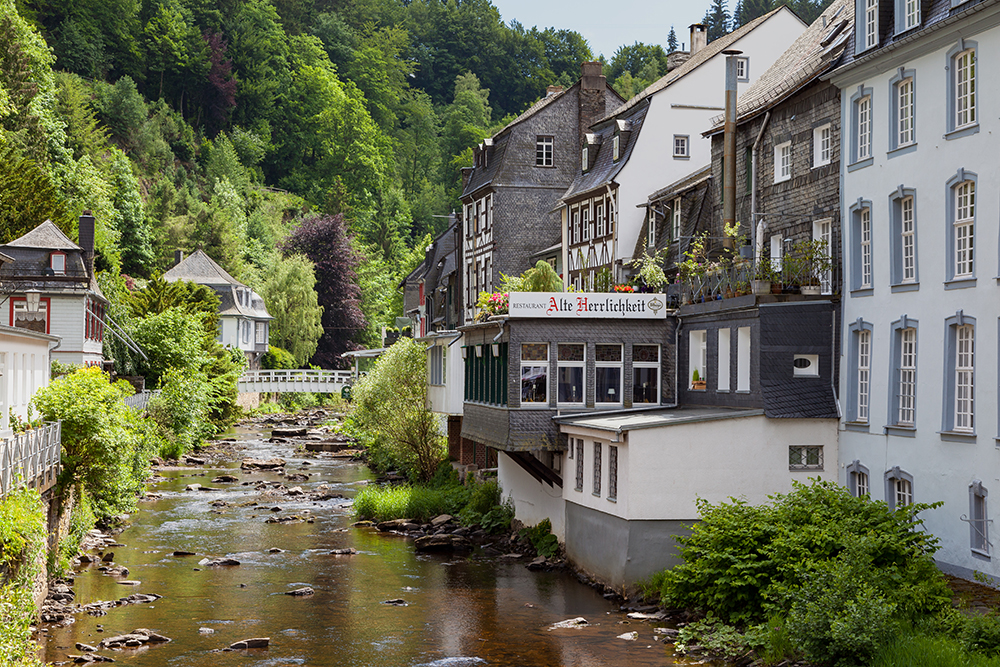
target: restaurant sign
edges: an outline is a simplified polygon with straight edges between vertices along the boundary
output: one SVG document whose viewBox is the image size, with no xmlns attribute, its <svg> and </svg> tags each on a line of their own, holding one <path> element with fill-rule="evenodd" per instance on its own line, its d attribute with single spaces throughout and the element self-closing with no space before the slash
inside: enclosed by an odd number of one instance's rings
<svg viewBox="0 0 1000 667">
<path fill-rule="evenodd" d="M 665 319 L 667 312 L 665 294 L 628 293 L 594 293 L 578 292 L 556 293 L 526 292 L 510 292 L 509 297 L 509 317 L 514 318 L 552 318 L 653 319 Z"/>
</svg>

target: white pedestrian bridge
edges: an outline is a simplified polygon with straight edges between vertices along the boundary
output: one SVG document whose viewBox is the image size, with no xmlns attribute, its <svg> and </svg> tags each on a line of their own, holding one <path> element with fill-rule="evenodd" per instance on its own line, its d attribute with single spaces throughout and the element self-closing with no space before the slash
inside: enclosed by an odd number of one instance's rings
<svg viewBox="0 0 1000 667">
<path fill-rule="evenodd" d="M 352 385 L 355 379 L 353 371 L 347 370 L 259 370 L 245 372 L 239 379 L 237 385 L 239 393 L 279 393 L 300 392 L 323 393 L 340 393 L 344 387 Z"/>
</svg>

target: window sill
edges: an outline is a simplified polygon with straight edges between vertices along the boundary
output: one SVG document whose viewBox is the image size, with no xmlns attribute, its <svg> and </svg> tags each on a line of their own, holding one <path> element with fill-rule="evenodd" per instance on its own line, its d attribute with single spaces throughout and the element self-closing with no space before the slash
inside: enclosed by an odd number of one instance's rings
<svg viewBox="0 0 1000 667">
<path fill-rule="evenodd" d="M 741 389 L 734 392 L 737 394 L 741 394 L 748 395 L 752 392 L 748 389 Z"/>
<path fill-rule="evenodd" d="M 975 433 L 951 431 L 941 431 L 939 434 L 942 441 L 958 442 L 971 443 L 976 441 L 977 437 Z"/>
<path fill-rule="evenodd" d="M 818 163 L 813 165 L 811 169 L 818 169 L 829 165 L 832 164 L 832 161 L 825 161 L 827 162 Z"/>
<path fill-rule="evenodd" d="M 852 172 L 858 170 L 871 166 L 873 163 L 873 158 L 870 157 L 848 165 L 847 170 L 848 172 Z"/>
<path fill-rule="evenodd" d="M 821 472 L 824 470 L 823 466 L 799 466 L 795 467 L 789 467 L 789 472 Z"/>
<path fill-rule="evenodd" d="M 958 278 L 944 281 L 944 286 L 945 290 L 954 290 L 975 287 L 977 280 L 974 276 L 970 278 Z"/>
<path fill-rule="evenodd" d="M 857 432 L 870 433 L 870 424 L 866 422 L 845 422 L 844 425 L 845 430 Z"/>
<path fill-rule="evenodd" d="M 983 558 L 989 560 L 991 559 L 991 555 L 987 552 L 980 549 L 974 548 L 969 549 L 972 553 L 972 554 Z"/>
<path fill-rule="evenodd" d="M 887 158 L 890 159 L 916 151 L 917 147 L 916 142 L 908 144 L 891 149 L 887 152 Z"/>
<path fill-rule="evenodd" d="M 870 287 L 866 288 L 855 289 L 850 291 L 850 295 L 852 298 L 869 297 L 874 295 L 874 289 Z"/>
<path fill-rule="evenodd" d="M 790 175 L 788 176 L 779 178 L 775 178 L 774 183 L 775 184 L 786 182 L 791 180 L 791 176 Z"/>
<path fill-rule="evenodd" d="M 953 140 L 962 138 L 976 134 L 980 131 L 980 127 L 978 123 L 976 124 L 953 130 L 944 134 L 943 137 L 946 140 Z"/>
<path fill-rule="evenodd" d="M 731 393 L 729 389 L 718 389 L 717 388 L 716 393 L 725 394 Z"/>
<path fill-rule="evenodd" d="M 523 401 L 517 409 L 552 409 L 548 403 L 525 403 Z"/>
<path fill-rule="evenodd" d="M 887 425 L 883 427 L 883 429 L 885 434 L 912 438 L 916 437 L 916 428 L 911 426 Z"/>
<path fill-rule="evenodd" d="M 536 168 L 547 169 L 555 169 L 555 165 L 540 165 L 536 164 L 535 166 Z"/>
<path fill-rule="evenodd" d="M 617 498 L 615 497 L 608 497 L 607 500 L 612 503 L 617 503 Z"/>
<path fill-rule="evenodd" d="M 582 487 L 577 487 L 573 489 L 576 492 L 582 493 L 583 491 Z"/>
<path fill-rule="evenodd" d="M 910 292 L 919 290 L 919 282 L 913 282 L 909 283 L 900 283 L 891 285 L 891 292 L 894 293 Z"/>
<path fill-rule="evenodd" d="M 592 492 L 592 496 L 599 498 L 601 497 L 601 494 L 598 492 Z"/>
<path fill-rule="evenodd" d="M 689 160 L 691 156 L 689 155 L 673 155 L 674 160 L 675 159 L 684 160 Z"/>
</svg>

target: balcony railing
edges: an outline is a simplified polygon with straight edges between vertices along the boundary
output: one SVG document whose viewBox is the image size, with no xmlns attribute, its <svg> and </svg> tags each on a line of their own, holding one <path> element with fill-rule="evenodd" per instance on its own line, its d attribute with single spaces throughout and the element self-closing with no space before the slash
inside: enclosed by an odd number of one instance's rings
<svg viewBox="0 0 1000 667">
<path fill-rule="evenodd" d="M 44 492 L 55 484 L 60 468 L 61 440 L 61 422 L 50 422 L 43 426 L 20 435 L 0 440 L 0 497 L 7 495 L 20 484 Z"/>
<path fill-rule="evenodd" d="M 752 260 L 738 261 L 731 265 L 708 265 L 702 270 L 670 286 L 668 293 L 682 303 L 702 302 L 758 293 L 769 293 L 786 294 L 793 293 L 836 294 L 840 292 L 840 274 L 837 267 L 818 273 L 802 267 L 801 263 L 773 261 L 765 257 L 759 263 Z"/>
</svg>

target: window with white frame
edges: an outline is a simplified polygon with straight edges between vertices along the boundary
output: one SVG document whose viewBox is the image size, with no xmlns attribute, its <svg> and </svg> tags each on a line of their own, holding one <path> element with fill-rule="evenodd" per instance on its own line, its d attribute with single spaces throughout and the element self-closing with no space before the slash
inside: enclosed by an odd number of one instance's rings
<svg viewBox="0 0 1000 667">
<path fill-rule="evenodd" d="M 575 490 L 579 492 L 583 492 L 584 476 L 584 440 L 578 438 L 576 441 L 576 457 L 575 480 Z"/>
<path fill-rule="evenodd" d="M 749 57 L 736 57 L 736 76 L 738 82 L 749 82 Z"/>
<path fill-rule="evenodd" d="M 612 157 L 613 161 L 618 161 L 620 157 L 620 134 L 614 134 L 612 141 Z"/>
<path fill-rule="evenodd" d="M 863 465 L 858 460 L 854 460 L 846 469 L 848 477 L 848 487 L 852 495 L 859 498 L 870 495 L 870 476 L 869 469 Z"/>
<path fill-rule="evenodd" d="M 914 501 L 913 476 L 896 466 L 885 473 L 885 496 L 886 502 L 890 509 L 894 509 L 911 505 Z"/>
<path fill-rule="evenodd" d="M 673 200 L 671 207 L 671 240 L 676 240 L 680 239 L 681 233 L 682 209 L 682 199 L 678 197 Z"/>
<path fill-rule="evenodd" d="M 718 339 L 718 345 L 717 354 L 718 356 L 717 391 L 722 392 L 728 392 L 730 389 L 730 371 L 731 349 L 731 329 L 727 327 L 722 327 L 717 331 Z"/>
<path fill-rule="evenodd" d="M 872 134 L 871 111 L 871 96 L 865 96 L 858 101 L 857 106 L 857 160 L 859 161 L 867 159 L 871 157 L 871 138 Z"/>
<path fill-rule="evenodd" d="M 813 130 L 813 138 L 814 158 L 813 167 L 820 167 L 831 163 L 832 159 L 832 126 L 829 122 L 818 127 Z"/>
<path fill-rule="evenodd" d="M 521 377 L 521 404 L 548 404 L 547 388 L 548 390 L 549 348 L 548 343 L 522 343 L 520 367 Z"/>
<path fill-rule="evenodd" d="M 774 151 L 774 182 L 777 183 L 791 179 L 791 142 L 784 142 L 775 146 Z"/>
<path fill-rule="evenodd" d="M 857 406 L 857 417 L 856 421 L 865 423 L 869 421 L 871 346 L 871 331 L 861 331 L 858 335 L 857 380 L 856 394 Z"/>
<path fill-rule="evenodd" d="M 255 344 L 262 344 L 267 342 L 267 324 L 264 322 L 255 322 Z"/>
<path fill-rule="evenodd" d="M 789 470 L 823 470 L 823 446 L 816 446 L 793 445 L 789 447 Z"/>
<path fill-rule="evenodd" d="M 976 58 L 976 49 L 967 49 L 954 57 L 955 77 L 955 130 L 977 123 Z"/>
<path fill-rule="evenodd" d="M 974 432 L 974 357 L 975 353 L 974 330 L 972 325 L 967 324 L 956 328 L 955 378 L 954 430 L 960 432 Z"/>
<path fill-rule="evenodd" d="M 783 270 L 783 262 L 784 240 L 783 236 L 779 234 L 774 234 L 769 238 L 770 248 L 770 260 L 772 269 L 779 277 Z"/>
<path fill-rule="evenodd" d="M 675 133 L 673 141 L 673 157 L 678 158 L 685 158 L 690 157 L 689 144 L 690 139 L 689 135 L 676 135 Z"/>
<path fill-rule="evenodd" d="M 430 371 L 428 380 L 429 384 L 439 386 L 444 384 L 443 360 L 444 356 L 442 347 L 436 345 L 429 348 L 429 361 Z"/>
<path fill-rule="evenodd" d="M 830 218 L 813 221 L 813 241 L 821 243 L 823 252 L 832 258 L 834 254 L 833 240 L 832 236 L 833 222 Z M 831 294 L 833 290 L 832 277 L 832 261 L 825 271 L 816 271 L 816 277 L 820 280 L 821 294 Z"/>
<path fill-rule="evenodd" d="M 865 0 L 864 23 L 864 39 L 865 49 L 869 49 L 875 47 L 878 43 L 878 34 L 879 28 L 878 24 L 879 14 L 879 5 L 878 0 Z"/>
<path fill-rule="evenodd" d="M 55 275 L 64 275 L 66 272 L 66 254 L 62 252 L 53 252 L 50 256 L 50 268 Z"/>
<path fill-rule="evenodd" d="M 585 172 L 589 170 L 589 147 L 585 145 L 582 149 L 581 154 L 581 171 Z"/>
<path fill-rule="evenodd" d="M 633 404 L 656 404 L 660 402 L 659 386 L 660 368 L 659 345 L 637 345 L 632 345 L 633 387 Z"/>
<path fill-rule="evenodd" d="M 587 242 L 590 238 L 590 212 L 589 207 L 585 205 L 581 211 L 582 227 L 582 240 Z"/>
<path fill-rule="evenodd" d="M 897 425 L 913 427 L 915 423 L 916 371 L 916 328 L 908 327 L 899 331 L 899 343 L 900 355 L 897 384 L 898 400 L 898 406 L 896 418 Z"/>
<path fill-rule="evenodd" d="M 920 0 L 904 0 L 903 25 L 903 30 L 908 30 L 917 26 L 920 24 L 921 17 L 920 10 Z"/>
<path fill-rule="evenodd" d="M 913 78 L 908 78 L 896 84 L 897 138 L 896 146 L 901 147 L 913 143 L 915 139 L 914 130 L 914 114 L 915 108 L 914 99 Z"/>
<path fill-rule="evenodd" d="M 848 325 L 846 368 L 847 368 L 847 380 L 845 388 L 845 419 L 849 427 L 856 427 L 866 431 L 869 419 L 869 413 L 872 325 L 860 319 Z"/>
<path fill-rule="evenodd" d="M 976 182 L 968 180 L 959 184 L 954 188 L 955 206 L 955 217 L 953 225 L 954 235 L 954 278 L 972 277 L 974 268 L 974 234 L 976 207 Z"/>
<path fill-rule="evenodd" d="M 707 336 L 707 330 L 689 331 L 689 367 L 690 383 L 689 388 L 693 390 L 705 390 L 706 386 Z"/>
<path fill-rule="evenodd" d="M 991 553 L 989 534 L 989 526 L 990 520 L 988 516 L 987 505 L 988 491 L 978 479 L 970 484 L 969 490 L 970 504 L 968 522 L 970 526 L 970 548 L 978 554 L 989 557 Z"/>
<path fill-rule="evenodd" d="M 596 237 L 599 238 L 606 235 L 605 216 L 605 208 L 604 201 L 600 200 L 596 208 Z"/>
<path fill-rule="evenodd" d="M 554 137 L 540 135 L 536 137 L 536 166 L 547 167 L 552 167 L 554 164 Z"/>
<path fill-rule="evenodd" d="M 613 445 L 609 445 L 609 465 L 608 490 L 607 499 L 611 501 L 616 501 L 617 497 L 618 483 L 618 447 Z"/>
<path fill-rule="evenodd" d="M 596 403 L 613 404 L 621 404 L 623 400 L 622 387 L 623 363 L 623 349 L 621 344 L 595 344 L 595 367 Z"/>
<path fill-rule="evenodd" d="M 601 494 L 602 468 L 602 443 L 593 442 L 593 471 L 592 494 L 599 497 Z"/>
<path fill-rule="evenodd" d="M 749 392 L 750 388 L 750 377 L 751 331 L 751 327 L 740 327 L 737 331 L 737 392 Z"/>
<path fill-rule="evenodd" d="M 574 208 L 571 215 L 572 217 L 571 243 L 575 244 L 581 242 L 580 212 L 579 208 Z"/>
<path fill-rule="evenodd" d="M 860 214 L 861 218 L 860 229 L 860 247 L 861 277 L 860 288 L 872 288 L 872 265 L 871 242 L 871 209 L 867 207 L 861 210 Z"/>
<path fill-rule="evenodd" d="M 585 397 L 585 353 L 586 345 L 582 343 L 564 344 L 557 344 L 557 399 L 559 404 L 583 404 Z"/>
<path fill-rule="evenodd" d="M 902 283 L 910 283 L 915 282 L 916 278 L 915 226 L 914 221 L 914 198 L 912 195 L 903 198 L 900 202 L 901 228 L 900 234 L 901 238 L 901 274 L 900 278 Z"/>
</svg>

